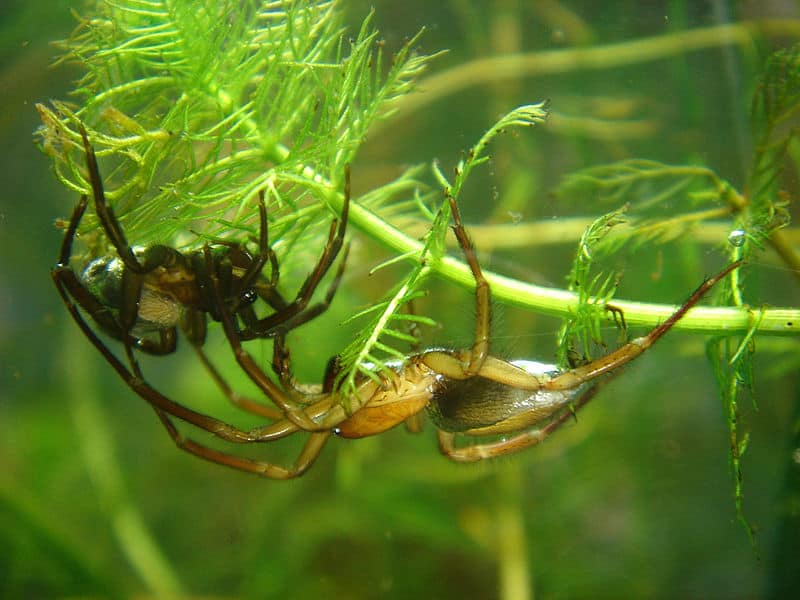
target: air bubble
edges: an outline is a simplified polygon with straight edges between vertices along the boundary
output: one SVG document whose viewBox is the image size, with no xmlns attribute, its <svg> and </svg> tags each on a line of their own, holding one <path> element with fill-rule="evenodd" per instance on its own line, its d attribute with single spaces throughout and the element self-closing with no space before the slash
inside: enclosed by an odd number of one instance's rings
<svg viewBox="0 0 800 600">
<path fill-rule="evenodd" d="M 744 244 L 746 236 L 745 230 L 737 229 L 732 231 L 731 231 L 728 237 L 728 241 L 732 246 L 736 247 L 740 247 Z"/>
</svg>

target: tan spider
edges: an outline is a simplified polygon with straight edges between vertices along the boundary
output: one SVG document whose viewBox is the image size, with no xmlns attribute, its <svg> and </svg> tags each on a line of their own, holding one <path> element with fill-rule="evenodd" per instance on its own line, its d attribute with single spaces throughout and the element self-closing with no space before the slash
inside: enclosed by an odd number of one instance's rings
<svg viewBox="0 0 800 600">
<path fill-rule="evenodd" d="M 274 383 L 243 347 L 230 312 L 223 311 L 221 320 L 228 340 L 240 365 L 252 381 L 288 416 L 255 432 L 259 441 L 275 440 L 300 431 L 312 432 L 294 465 L 289 467 L 223 454 L 186 439 L 180 446 L 203 458 L 271 478 L 285 479 L 301 475 L 310 467 L 331 435 L 347 438 L 359 438 L 381 433 L 426 411 L 437 430 L 440 450 L 450 459 L 460 462 L 472 462 L 522 450 L 538 444 L 564 423 L 593 397 L 604 377 L 640 356 L 668 331 L 717 283 L 741 263 L 735 262 L 702 283 L 668 319 L 645 335 L 588 364 L 560 372 L 555 366 L 524 360 L 507 361 L 490 355 L 490 287 L 483 275 L 454 200 L 449 198 L 454 224 L 453 229 L 476 282 L 476 325 L 472 348 L 457 350 L 431 349 L 409 356 L 405 361 L 391 365 L 393 374 L 380 383 L 364 376 L 349 402 L 350 412 L 345 410 L 339 394 L 333 387 L 337 368 L 335 359 L 331 363 L 321 386 L 299 386 L 294 383 L 283 331 L 275 337 L 273 368 L 281 385 Z M 495 436 L 499 439 L 472 445 L 456 446 L 457 435 L 470 437 Z M 346 197 L 349 193 L 349 173 L 346 179 Z M 223 300 L 217 287 L 219 304 Z"/>
</svg>

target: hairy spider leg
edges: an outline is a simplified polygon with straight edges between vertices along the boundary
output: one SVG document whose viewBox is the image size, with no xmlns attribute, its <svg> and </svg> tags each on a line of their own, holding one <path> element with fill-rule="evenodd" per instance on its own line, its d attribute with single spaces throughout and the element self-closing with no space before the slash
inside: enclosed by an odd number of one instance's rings
<svg viewBox="0 0 800 600">
<path fill-rule="evenodd" d="M 476 287 L 475 292 L 476 302 L 475 335 L 468 361 L 464 369 L 464 374 L 469 377 L 479 372 L 489 352 L 491 319 L 491 292 L 490 287 L 481 270 L 474 247 L 462 222 L 459 210 L 453 197 L 448 194 L 448 199 L 454 223 L 452 227 L 467 262 L 472 272 Z"/>
<path fill-rule="evenodd" d="M 348 165 L 345 169 L 345 182 L 344 199 L 341 218 L 332 222 L 328 239 L 320 259 L 315 268 L 307 278 L 294 301 L 277 313 L 261 320 L 258 327 L 264 327 L 263 331 L 279 337 L 288 330 L 308 321 L 327 309 L 337 289 L 344 271 L 345 261 L 342 261 L 326 296 L 321 303 L 305 310 L 315 290 L 341 249 L 346 229 L 350 198 L 350 171 Z M 221 320 L 224 331 L 238 363 L 253 382 L 284 414 L 288 420 L 302 430 L 312 432 L 320 432 L 331 429 L 326 419 L 323 423 L 315 422 L 304 410 L 307 403 L 299 402 L 293 393 L 278 387 L 261 368 L 242 344 L 244 338 L 241 332 L 237 331 L 231 313 L 222 309 Z M 211 277 L 215 291 L 217 304 L 223 308 L 221 291 L 217 278 Z M 210 251 L 207 246 L 205 250 L 207 263 L 211 261 Z M 273 289 L 272 298 L 281 298 L 277 291 Z M 284 347 L 281 339 L 278 347 Z"/>
<path fill-rule="evenodd" d="M 350 198 L 350 167 L 345 165 L 345 180 L 344 199 L 340 218 L 332 221 L 330 226 L 328 239 L 316 266 L 307 277 L 293 301 L 282 307 L 274 314 L 259 320 L 250 333 L 240 334 L 242 340 L 246 340 L 255 337 L 263 337 L 272 336 L 277 331 L 287 331 L 313 319 L 327 309 L 328 303 L 313 306 L 307 310 L 308 305 L 316 289 L 332 265 L 342 248 L 348 222 Z M 346 260 L 347 252 L 341 262 Z"/>
<path fill-rule="evenodd" d="M 262 189 L 258 193 L 259 203 L 259 253 L 257 259 L 251 263 L 241 280 L 240 289 L 237 295 L 237 303 L 233 308 L 234 313 L 240 312 L 241 294 L 252 285 L 263 279 L 263 269 L 269 261 L 271 268 L 271 278 L 267 285 L 267 289 L 276 289 L 278 284 L 279 270 L 276 256 L 269 243 L 268 236 L 268 221 L 264 190 Z M 284 308 L 282 307 L 271 306 L 276 310 Z"/>
<path fill-rule="evenodd" d="M 126 267 L 140 273 L 143 269 L 126 239 L 122 229 L 111 208 L 107 204 L 94 148 L 89 141 L 88 135 L 82 123 L 78 125 L 81 136 L 89 175 L 89 181 L 92 189 L 96 213 L 103 229 Z"/>
<path fill-rule="evenodd" d="M 204 312 L 193 309 L 187 312 L 183 329 L 199 359 L 228 400 L 235 406 L 249 413 L 275 420 L 282 418 L 283 414 L 273 407 L 242 395 L 235 391 L 221 375 L 202 348 L 206 335 L 206 316 Z M 246 327 L 256 319 L 251 305 L 241 305 L 241 294 L 263 277 L 262 271 L 268 261 L 271 266 L 271 278 L 266 285 L 276 289 L 278 282 L 278 266 L 276 257 L 268 242 L 268 227 L 267 214 L 263 189 L 259 194 L 259 220 L 260 224 L 258 245 L 259 253 L 240 280 L 239 291 L 235 295 L 235 303 L 231 308 L 232 312 L 240 316 Z M 212 289 L 202 289 L 201 291 L 208 296 L 206 302 L 207 306 L 216 306 L 216 295 Z M 204 253 L 201 260 L 194 261 L 194 269 L 207 269 L 208 265 Z M 237 249 L 240 244 L 223 240 L 216 240 L 215 243 Z M 269 303 L 273 309 L 278 310 L 273 303 Z M 231 267 L 225 271 L 232 272 Z M 189 332 L 202 332 L 192 334 Z"/>
<path fill-rule="evenodd" d="M 78 124 L 85 153 L 89 179 L 95 203 L 95 211 L 102 227 L 126 268 L 123 272 L 122 281 L 122 301 L 117 319 L 125 352 L 132 367 L 138 374 L 139 368 L 132 350 L 135 341 L 147 344 L 148 340 L 137 340 L 130 335 L 137 318 L 138 298 L 147 269 L 137 259 L 125 236 L 123 231 L 110 206 L 107 204 L 95 152 L 89 141 L 88 136 L 83 124 Z M 176 342 L 174 330 L 159 330 L 161 341 L 154 349 L 157 354 L 174 352 Z M 165 339 L 166 331 L 171 331 L 171 339 Z"/>
</svg>

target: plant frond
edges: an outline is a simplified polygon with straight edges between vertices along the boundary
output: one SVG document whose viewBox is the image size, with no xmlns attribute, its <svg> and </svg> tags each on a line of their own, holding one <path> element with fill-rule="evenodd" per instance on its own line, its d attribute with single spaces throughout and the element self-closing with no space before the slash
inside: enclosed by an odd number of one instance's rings
<svg viewBox="0 0 800 600">
<path fill-rule="evenodd" d="M 39 135 L 43 147 L 52 158 L 59 179 L 81 194 L 89 189 L 82 173 L 83 157 L 76 123 L 84 123 L 98 155 L 108 198 L 131 239 L 138 243 L 194 241 L 178 235 L 188 230 L 201 231 L 220 223 L 245 232 L 257 213 L 254 199 L 260 189 L 271 189 L 270 220 L 290 220 L 295 210 L 314 203 L 327 206 L 340 189 L 345 165 L 351 163 L 372 124 L 392 111 L 389 105 L 405 94 L 431 57 L 415 54 L 416 36 L 402 45 L 384 74 L 384 50 L 367 16 L 355 40 L 346 42 L 339 1 L 256 2 L 249 8 L 234 0 L 114 0 L 95 0 L 91 19 L 82 19 L 73 36 L 60 44 L 63 60 L 78 61 L 86 71 L 76 90 L 83 107 L 74 111 L 62 103 L 39 107 L 44 123 Z M 94 215 L 88 213 L 84 226 L 87 230 L 95 225 Z"/>
<path fill-rule="evenodd" d="M 571 270 L 568 276 L 568 288 L 578 293 L 578 303 L 574 314 L 563 322 L 558 334 L 557 364 L 562 368 L 569 368 L 576 339 L 583 353 L 583 358 L 590 359 L 591 346 L 602 342 L 600 329 L 605 320 L 605 313 L 616 288 L 616 276 L 612 274 L 592 273 L 593 264 L 613 251 L 613 246 L 606 243 L 612 230 L 625 222 L 626 206 L 598 218 L 585 230 L 579 243 Z"/>
<path fill-rule="evenodd" d="M 486 147 L 497 135 L 501 134 L 511 127 L 533 126 L 544 122 L 548 114 L 548 103 L 544 101 L 536 104 L 517 107 L 505 115 L 492 127 L 486 131 L 478 141 L 468 152 L 465 158 L 460 161 L 455 168 L 454 179 L 452 185 L 438 166 L 434 165 L 436 177 L 445 189 L 445 193 L 457 200 L 464 184 L 473 168 L 489 160 L 484 154 Z"/>
<path fill-rule="evenodd" d="M 341 368 L 336 384 L 341 391 L 342 402 L 350 402 L 354 397 L 361 378 L 365 376 L 370 378 L 391 377 L 392 371 L 388 363 L 392 360 L 404 360 L 406 354 L 396 349 L 385 338 L 407 342 L 414 340 L 409 332 L 411 324 L 424 325 L 431 325 L 429 318 L 402 311 L 408 307 L 410 302 L 419 297 L 419 290 L 428 272 L 426 262 L 431 259 L 435 248 L 444 248 L 443 239 L 446 234 L 449 214 L 441 209 L 429 230 L 424 246 L 415 261 L 415 265 L 405 278 L 386 299 L 363 312 L 359 316 L 373 313 L 373 317 L 339 356 Z M 356 410 L 358 406 L 345 406 L 349 410 Z"/>
<path fill-rule="evenodd" d="M 744 512 L 744 479 L 742 465 L 742 459 L 747 449 L 749 435 L 741 430 L 740 399 L 745 394 L 753 395 L 753 367 L 752 363 L 753 347 L 751 336 L 747 335 L 739 342 L 730 337 L 712 339 L 707 343 L 706 352 L 715 377 L 725 412 L 729 433 L 729 458 L 733 479 L 733 489 L 734 503 L 737 519 L 746 531 L 755 548 L 754 528 L 747 519 Z"/>
<path fill-rule="evenodd" d="M 755 148 L 748 187 L 749 201 L 744 209 L 738 224 L 747 235 L 740 254 L 746 258 L 752 247 L 757 247 L 774 232 L 790 223 L 786 203 L 779 195 L 781 177 L 790 144 L 797 134 L 797 124 L 792 122 L 800 108 L 800 44 L 790 49 L 778 51 L 771 55 L 767 62 L 764 73 L 752 100 L 751 119 Z"/>
<path fill-rule="evenodd" d="M 624 203 L 628 206 L 626 226 L 617 228 L 605 243 L 616 245 L 616 250 L 629 243 L 635 248 L 651 243 L 662 244 L 675 240 L 706 222 L 719 221 L 738 213 L 745 201 L 731 184 L 706 167 L 690 165 L 669 165 L 649 160 L 631 159 L 578 171 L 566 177 L 556 191 L 561 200 L 575 204 L 583 203 L 617 205 Z M 737 225 L 731 223 L 731 231 L 737 230 Z"/>
</svg>

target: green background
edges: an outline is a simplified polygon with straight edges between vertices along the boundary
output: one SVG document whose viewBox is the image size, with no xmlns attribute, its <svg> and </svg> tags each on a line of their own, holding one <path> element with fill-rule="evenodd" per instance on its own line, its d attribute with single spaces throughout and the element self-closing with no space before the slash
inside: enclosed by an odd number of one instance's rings
<svg viewBox="0 0 800 600">
<path fill-rule="evenodd" d="M 746 516 L 756 529 L 756 550 L 736 520 L 728 458 L 728 429 L 700 336 L 671 335 L 608 386 L 575 422 L 532 452 L 475 466 L 453 465 L 438 454 L 431 426 L 418 436 L 399 428 L 377 438 L 353 441 L 332 439 L 315 468 L 296 482 L 270 482 L 202 462 L 176 450 L 149 407 L 125 387 L 71 323 L 48 277 L 61 238 L 54 219 L 68 215 L 76 199 L 57 184 L 31 136 L 39 121 L 33 103 L 66 98 L 77 69 L 48 67 L 56 53 L 48 42 L 65 37 L 74 26 L 70 1 L 6 2 L 0 14 L 0 84 L 3 106 L 0 124 L 0 461 L 0 596 L 10 598 L 67 597 L 325 597 L 350 598 L 785 597 L 798 583 L 798 387 L 798 341 L 786 338 L 756 339 L 756 407 L 744 401 L 740 426 L 752 433 L 744 460 Z M 576 169 L 629 157 L 708 165 L 739 188 L 745 183 L 750 154 L 748 107 L 760 67 L 771 50 L 791 45 L 792 39 L 756 37 L 753 45 L 721 46 L 623 67 L 514 78 L 459 90 L 374 132 L 353 166 L 355 196 L 391 178 L 405 165 L 439 159 L 448 169 L 504 111 L 549 97 L 556 114 L 605 118 L 612 113 L 651 124 L 645 135 L 590 136 L 556 120 L 543 130 L 514 132 L 492 148 L 493 162 L 475 176 L 461 200 L 467 225 L 600 214 L 591 204 L 564 203 L 549 193 L 562 176 Z M 790 2 L 769 12 L 758 3 L 632 2 L 419 2 L 378 3 L 375 19 L 390 51 L 425 25 L 421 51 L 451 50 L 431 66 L 434 73 L 490 55 L 608 44 L 763 16 L 800 17 L 800 8 Z M 369 277 L 380 251 L 351 231 L 354 247 L 341 291 L 329 313 L 289 337 L 299 379 L 318 382 L 327 360 L 350 339 L 352 331 L 339 325 L 347 315 L 381 297 L 392 281 L 391 270 Z M 619 297 L 656 302 L 680 302 L 702 277 L 724 262 L 714 247 L 685 239 L 641 249 L 626 261 Z M 552 360 L 558 321 L 496 304 L 492 348 L 501 355 Z M 524 280 L 562 287 L 576 240 L 561 244 L 508 250 L 479 247 L 484 267 Z M 143 362 L 145 371 L 169 396 L 235 419 L 190 352 Z M 458 347 L 470 344 L 473 312 L 471 295 L 449 284 L 433 281 L 425 307 L 442 325 L 425 333 L 425 343 Z M 797 283 L 768 251 L 748 268 L 750 303 L 797 306 Z M 248 390 L 217 330 L 206 348 L 239 389 Z M 299 439 L 260 448 L 253 455 L 287 462 L 298 448 Z M 365 2 L 345 2 L 354 29 L 370 6 Z M 259 360 L 268 361 L 271 347 L 261 342 L 251 348 Z M 784 188 L 797 194 L 796 170 L 788 169 Z"/>
</svg>

